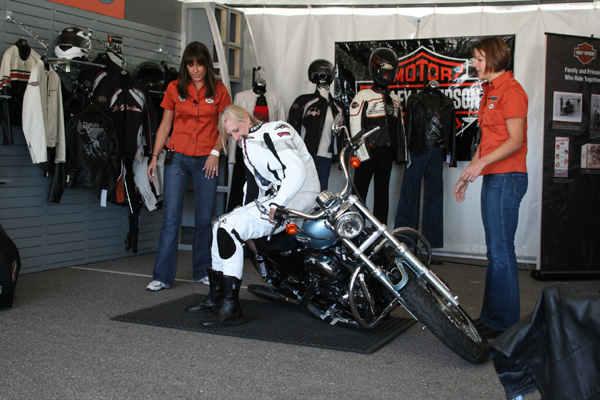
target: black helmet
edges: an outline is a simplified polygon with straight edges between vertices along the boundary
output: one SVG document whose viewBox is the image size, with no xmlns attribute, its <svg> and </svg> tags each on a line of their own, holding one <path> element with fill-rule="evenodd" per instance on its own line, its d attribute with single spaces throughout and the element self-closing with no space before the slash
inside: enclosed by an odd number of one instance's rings
<svg viewBox="0 0 600 400">
<path fill-rule="evenodd" d="M 379 85 L 386 86 L 393 82 L 397 74 L 399 66 L 398 65 L 398 59 L 396 53 L 389 48 L 376 48 L 371 54 L 369 60 L 369 71 L 374 82 Z"/>
<path fill-rule="evenodd" d="M 164 85 L 166 73 L 164 68 L 159 62 L 153 61 L 144 61 L 138 65 L 134 72 L 134 78 L 139 80 L 146 84 L 146 85 L 149 90 L 153 90 L 162 91 Z"/>
<path fill-rule="evenodd" d="M 333 82 L 334 74 L 334 67 L 332 63 L 326 60 L 322 59 L 317 59 L 311 63 L 308 69 L 308 75 L 309 81 L 315 84 L 321 84 L 325 83 L 328 85 Z"/>
<path fill-rule="evenodd" d="M 58 37 L 54 51 L 56 56 L 60 58 L 86 60 L 91 52 L 92 47 L 88 32 L 76 27 L 70 27 L 63 30 Z"/>
</svg>

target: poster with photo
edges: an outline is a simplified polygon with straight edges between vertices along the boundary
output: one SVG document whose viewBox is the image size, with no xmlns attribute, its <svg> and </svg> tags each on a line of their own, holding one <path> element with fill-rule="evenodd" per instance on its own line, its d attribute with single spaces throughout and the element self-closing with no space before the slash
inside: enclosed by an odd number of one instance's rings
<svg viewBox="0 0 600 400">
<path fill-rule="evenodd" d="M 593 132 L 600 132 L 600 95 L 596 95 L 592 94 L 591 98 L 590 107 L 590 111 L 591 119 L 590 126 L 591 136 L 595 136 L 598 134 Z"/>
<path fill-rule="evenodd" d="M 581 93 L 554 92 L 553 121 L 562 121 L 580 123 L 582 116 L 582 97 Z"/>
<path fill-rule="evenodd" d="M 600 40 L 594 38 L 553 34 L 547 34 L 543 166 L 541 235 L 539 265 L 540 274 L 553 272 L 570 273 L 574 275 L 600 275 L 600 81 L 600 61 L 597 52 L 600 47 Z"/>
<path fill-rule="evenodd" d="M 568 163 L 569 141 L 569 137 L 556 137 L 555 156 L 554 177 L 564 178 L 568 177 Z"/>
</svg>

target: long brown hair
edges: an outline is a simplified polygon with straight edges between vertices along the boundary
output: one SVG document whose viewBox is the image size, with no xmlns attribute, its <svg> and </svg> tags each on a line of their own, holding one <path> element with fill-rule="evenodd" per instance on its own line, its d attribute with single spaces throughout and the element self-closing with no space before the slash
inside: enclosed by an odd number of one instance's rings
<svg viewBox="0 0 600 400">
<path fill-rule="evenodd" d="M 205 87 L 205 97 L 213 97 L 215 94 L 215 74 L 211 56 L 207 46 L 200 42 L 195 41 L 188 44 L 185 49 L 182 58 L 179 71 L 177 88 L 180 98 L 188 98 L 187 86 L 190 81 L 190 76 L 186 66 L 192 65 L 194 61 L 205 67 L 206 73 L 204 80 Z"/>
</svg>

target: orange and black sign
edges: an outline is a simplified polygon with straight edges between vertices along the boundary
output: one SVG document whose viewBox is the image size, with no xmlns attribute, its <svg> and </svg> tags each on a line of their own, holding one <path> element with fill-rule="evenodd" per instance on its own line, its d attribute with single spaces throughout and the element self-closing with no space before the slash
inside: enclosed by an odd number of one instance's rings
<svg viewBox="0 0 600 400">
<path fill-rule="evenodd" d="M 435 81 L 442 93 L 453 100 L 456 112 L 456 161 L 470 161 L 477 141 L 477 117 L 481 95 L 481 82 L 470 62 L 472 57 L 470 47 L 484 37 L 481 36 L 377 41 L 335 42 L 335 63 L 337 68 L 336 83 L 336 96 L 351 108 L 351 100 L 359 90 L 371 87 L 372 81 L 368 69 L 368 61 L 373 50 L 379 47 L 386 47 L 392 49 L 398 57 L 398 71 L 393 83 L 388 86 L 390 90 L 398 95 L 403 106 L 411 95 L 420 91 Z M 515 35 L 502 35 L 513 56 Z"/>
<path fill-rule="evenodd" d="M 105 15 L 122 19 L 124 19 L 124 10 L 125 0 L 49 0 L 49 1 L 77 8 L 86 10 Z"/>
</svg>

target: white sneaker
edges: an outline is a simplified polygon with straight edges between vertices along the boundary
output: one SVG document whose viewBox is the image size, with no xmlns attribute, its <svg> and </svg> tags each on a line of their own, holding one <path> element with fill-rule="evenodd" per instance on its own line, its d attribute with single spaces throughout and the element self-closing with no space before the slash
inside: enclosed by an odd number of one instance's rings
<svg viewBox="0 0 600 400">
<path fill-rule="evenodd" d="M 155 292 L 164 289 L 168 289 L 172 286 L 166 284 L 160 281 L 154 280 L 147 285 L 146 290 Z"/>
<path fill-rule="evenodd" d="M 209 286 L 210 284 L 210 282 L 208 276 L 205 277 L 199 280 L 196 280 L 197 283 L 200 283 L 204 285 Z"/>
</svg>

